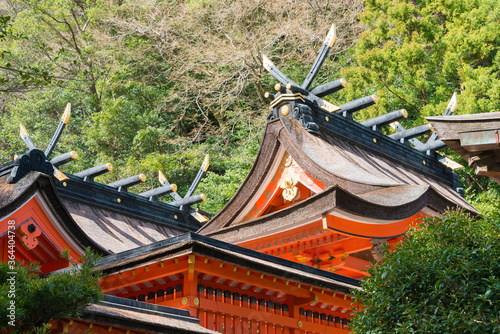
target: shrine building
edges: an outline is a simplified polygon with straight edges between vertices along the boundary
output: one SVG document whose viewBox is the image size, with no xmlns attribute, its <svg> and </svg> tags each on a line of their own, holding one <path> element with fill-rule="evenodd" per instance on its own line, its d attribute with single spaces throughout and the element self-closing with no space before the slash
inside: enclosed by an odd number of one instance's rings
<svg viewBox="0 0 500 334">
<path fill-rule="evenodd" d="M 265 56 L 263 64 L 277 80 L 274 94 L 267 93 L 271 110 L 256 160 L 247 177 L 228 204 L 215 217 L 195 207 L 206 198 L 204 194 L 196 194 L 197 187 L 209 167 L 207 156 L 188 192 L 183 195 L 159 171 L 159 188 L 135 194 L 133 186 L 146 180 L 142 173 L 108 184 L 99 183 L 94 178 L 112 169 L 112 164 L 103 164 L 75 174 L 64 173 L 64 166 L 78 156 L 74 151 L 52 157 L 53 149 L 69 117 L 70 107 L 65 112 L 52 141 L 44 152 L 32 142 L 26 129 L 21 128 L 21 136 L 30 150 L 0 168 L 0 239 L 1 261 L 7 261 L 8 221 L 15 221 L 17 261 L 40 262 L 42 275 L 69 269 L 88 247 L 103 256 L 96 269 L 104 273 L 100 284 L 106 297 L 100 303 L 89 306 L 80 319 L 59 319 L 52 322 L 52 333 L 263 333 L 270 334 L 349 333 L 352 292 L 357 289 L 369 266 L 381 258 L 381 245 L 400 242 L 407 229 L 426 217 L 438 216 L 451 208 L 478 213 L 462 196 L 463 191 L 453 170 L 458 166 L 436 152 L 445 146 L 429 124 L 410 129 L 403 128 L 397 121 L 408 116 L 405 110 L 390 111 L 384 115 L 358 123 L 352 118 L 355 112 L 377 103 L 377 97 L 372 95 L 336 106 L 323 98 L 345 87 L 345 79 L 340 79 L 310 88 L 335 39 L 335 31 L 332 27 L 311 70 L 302 84 L 294 83 Z M 381 129 L 392 124 L 395 134 L 385 135 Z M 456 103 L 453 99 L 444 115 L 452 114 Z M 69 260 L 60 258 L 59 253 L 69 249 Z M 429 133 L 426 143 L 416 138 Z"/>
</svg>

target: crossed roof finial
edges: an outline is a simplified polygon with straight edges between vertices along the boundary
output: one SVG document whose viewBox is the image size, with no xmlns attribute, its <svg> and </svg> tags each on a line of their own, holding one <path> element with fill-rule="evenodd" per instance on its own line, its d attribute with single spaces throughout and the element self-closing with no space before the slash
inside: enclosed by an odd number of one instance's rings
<svg viewBox="0 0 500 334">
<path fill-rule="evenodd" d="M 56 168 L 55 164 L 48 159 L 56 145 L 71 115 L 71 104 L 68 103 L 55 132 L 44 153 L 37 148 L 37 147 L 31 139 L 28 132 L 24 126 L 20 123 L 20 135 L 23 140 L 29 149 L 26 153 L 15 159 L 14 166 L 7 181 L 10 184 L 15 183 L 32 171 L 36 171 L 50 175 L 52 175 L 61 181 L 67 180 L 69 178 Z M 72 157 L 74 152 L 69 152 Z"/>
</svg>

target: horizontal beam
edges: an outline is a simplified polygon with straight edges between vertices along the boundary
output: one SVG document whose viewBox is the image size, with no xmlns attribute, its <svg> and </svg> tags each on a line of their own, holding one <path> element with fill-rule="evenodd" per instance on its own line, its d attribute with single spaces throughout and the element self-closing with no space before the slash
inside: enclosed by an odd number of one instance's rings
<svg viewBox="0 0 500 334">
<path fill-rule="evenodd" d="M 234 270 L 234 265 L 226 265 L 222 268 L 212 263 L 202 263 L 196 262 L 195 266 L 195 270 L 204 273 L 233 280 L 242 283 L 254 285 L 266 289 L 277 291 L 293 296 L 303 298 L 309 298 L 313 297 L 311 292 L 305 289 L 295 286 L 268 279 L 264 277 L 262 279 L 250 273 L 249 275 Z M 244 268 L 245 272 L 252 269 L 250 268 Z M 229 267 L 231 268 L 227 270 L 225 266 Z"/>
<path fill-rule="evenodd" d="M 405 140 L 417 137 L 433 131 L 433 129 L 430 124 L 426 124 L 419 126 L 405 130 L 387 136 L 395 140 L 398 140 L 405 139 Z"/>
<path fill-rule="evenodd" d="M 375 95 L 372 95 L 364 97 L 351 101 L 339 106 L 340 110 L 336 113 L 340 114 L 345 117 L 350 118 L 352 119 L 352 115 L 353 113 L 373 105 L 377 103 L 379 98 Z"/>
<path fill-rule="evenodd" d="M 171 263 L 162 265 L 163 262 L 152 264 L 145 267 L 136 268 L 119 273 L 114 273 L 109 276 L 104 276 L 100 284 L 104 292 L 112 291 L 115 290 L 133 285 L 142 283 L 182 272 L 187 270 L 188 266 L 185 260 L 178 263 Z M 146 267 L 148 268 L 146 272 Z"/>
</svg>

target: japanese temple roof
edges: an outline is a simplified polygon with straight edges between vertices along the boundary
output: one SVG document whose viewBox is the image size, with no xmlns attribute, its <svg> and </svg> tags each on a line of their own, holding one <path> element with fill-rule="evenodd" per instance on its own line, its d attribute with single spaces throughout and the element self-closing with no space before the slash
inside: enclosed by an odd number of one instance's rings
<svg viewBox="0 0 500 334">
<path fill-rule="evenodd" d="M 318 217 L 335 207 L 349 212 L 359 217 L 365 217 L 390 220 L 403 219 L 427 207 L 438 212 L 443 212 L 448 208 L 461 207 L 473 213 L 478 212 L 452 188 L 453 174 L 433 158 L 424 154 L 418 155 L 416 151 L 359 124 L 334 114 L 329 115 L 330 122 L 324 121 L 323 112 L 317 111 L 315 120 L 320 126 L 319 135 L 310 134 L 291 116 L 281 117 L 268 123 L 264 135 L 260 151 L 249 174 L 237 192 L 224 208 L 209 222 L 200 229 L 198 233 L 218 238 L 226 233 L 235 235 L 241 233 L 240 238 L 267 228 L 255 226 L 260 224 L 280 226 L 294 221 L 293 212 L 301 212 L 300 216 Z M 256 194 L 282 149 L 289 153 L 303 170 L 324 184 L 326 191 L 304 201 L 277 212 L 263 216 L 258 219 L 240 224 L 236 219 L 240 212 Z M 306 206 L 310 212 L 306 215 L 302 213 Z M 416 164 L 415 156 L 419 159 L 420 165 Z M 228 235 L 227 241 L 235 239 Z M 371 136 L 366 140 L 361 139 L 365 136 Z M 399 158 L 395 155 L 399 151 Z"/>
<path fill-rule="evenodd" d="M 106 246 L 111 252 L 116 253 L 141 246 L 190 231 L 195 231 L 200 225 L 193 217 L 180 210 L 165 203 L 157 201 L 150 201 L 146 198 L 130 192 L 119 192 L 114 188 L 95 182 L 88 182 L 69 174 L 69 180 L 65 182 L 66 186 L 61 182 L 56 182 L 56 188 L 64 204 L 76 222 L 93 238 L 100 244 Z"/>
<path fill-rule="evenodd" d="M 52 209 L 52 213 L 56 216 L 63 227 L 67 229 L 73 237 L 75 242 L 83 249 L 90 247 L 100 254 L 109 254 L 109 252 L 91 237 L 73 218 L 66 209 L 56 191 L 52 177 L 46 175 L 38 172 L 32 172 L 15 184 L 7 184 L 8 173 L 0 176 L 0 216 L 4 217 L 15 211 L 40 191 L 43 195 L 50 203 Z"/>
<path fill-rule="evenodd" d="M 57 180 L 53 177 L 39 172 L 32 172 L 12 185 L 6 182 L 14 165 L 13 162 L 0 166 L 0 214 L 5 217 L 21 206 L 39 189 L 43 191 L 54 211 L 58 213 L 59 218 L 75 239 L 84 248 L 90 246 L 101 254 L 118 253 L 122 251 L 138 247 L 176 235 L 190 231 L 196 231 L 200 225 L 191 215 L 163 202 L 149 200 L 142 196 L 128 192 L 120 192 L 116 189 L 93 181 L 89 182 L 73 175 L 66 175 L 69 179 L 63 182 Z"/>
<path fill-rule="evenodd" d="M 126 269 L 130 269 L 150 263 L 161 261 L 183 255 L 194 253 L 237 266 L 248 268 L 259 272 L 318 287 L 344 293 L 348 293 L 355 289 L 359 288 L 359 281 L 354 279 L 305 265 L 262 253 L 193 233 L 185 234 L 121 253 L 104 257 L 96 266 L 96 270 L 102 271 L 104 275 L 109 275 Z"/>
<path fill-rule="evenodd" d="M 117 297 L 105 296 L 103 300 L 98 304 L 91 304 L 84 312 L 81 319 L 109 326 L 113 326 L 125 328 L 132 330 L 143 331 L 150 333 L 217 333 L 199 325 L 199 319 L 189 316 L 189 311 L 125 299 Z"/>
</svg>

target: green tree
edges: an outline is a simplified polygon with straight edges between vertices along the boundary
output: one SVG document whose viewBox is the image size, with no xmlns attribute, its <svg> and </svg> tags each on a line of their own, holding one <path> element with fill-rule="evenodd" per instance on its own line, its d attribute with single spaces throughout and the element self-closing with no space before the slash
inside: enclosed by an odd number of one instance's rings
<svg viewBox="0 0 500 334">
<path fill-rule="evenodd" d="M 359 112 L 355 117 L 361 120 L 380 115 L 390 111 L 405 108 L 409 113 L 409 118 L 401 122 L 405 127 L 412 127 L 426 123 L 425 116 L 442 115 L 453 92 L 458 92 L 458 107 L 455 114 L 470 114 L 496 111 L 500 110 L 500 22 L 498 18 L 500 11 L 497 0 L 459 0 L 455 1 L 407 0 L 364 0 L 366 5 L 364 13 L 360 15 L 360 20 L 367 25 L 367 30 L 362 33 L 353 53 L 358 60 L 342 72 L 350 86 L 343 92 L 345 100 L 376 93 L 379 97 L 379 104 Z M 491 195 L 498 200 L 500 193 L 493 183 L 468 172 L 460 172 L 461 180 L 466 190 L 467 200 L 477 203 L 483 192 L 493 188 Z M 491 205 L 481 205 L 486 210 L 492 210 Z"/>
<path fill-rule="evenodd" d="M 351 323 L 353 333 L 500 333 L 500 262 L 500 215 L 497 211 L 489 217 L 474 217 L 458 212 L 449 212 L 442 218 L 426 219 L 422 225 L 408 233 L 403 242 L 390 251 L 386 247 L 383 260 L 369 269 L 370 277 L 362 281 L 362 289 L 355 293 L 357 300 L 363 302 L 354 306 L 357 313 Z"/>
<path fill-rule="evenodd" d="M 410 114 L 411 121 L 422 122 L 425 116 L 442 114 L 453 92 L 458 92 L 458 113 L 465 114 L 496 111 L 500 109 L 500 52 L 500 36 L 497 32 L 500 28 L 500 23 L 497 18 L 500 14 L 500 8 L 496 0 L 475 0 L 439 1 L 419 0 L 415 1 L 403 0 L 365 0 L 366 8 L 360 18 L 368 27 L 356 45 L 357 64 L 343 72 L 351 85 L 350 94 L 371 93 L 379 93 L 380 103 L 369 112 L 374 113 L 385 112 L 392 109 L 406 108 Z"/>
<path fill-rule="evenodd" d="M 8 263 L 0 263 L 0 328 L 2 332 L 9 331 L 16 333 L 44 333 L 50 330 L 49 321 L 66 317 L 78 317 L 89 304 L 98 302 L 103 296 L 101 288 L 99 284 L 100 274 L 93 271 L 99 257 L 88 249 L 79 261 L 81 264 L 64 273 L 58 273 L 45 277 L 38 277 L 39 266 L 35 263 L 27 265 L 20 263 L 13 270 Z M 11 301 L 15 301 L 15 327 L 12 327 L 10 312 Z M 15 291 L 12 295 L 11 282 L 11 277 L 15 277 Z"/>
</svg>

